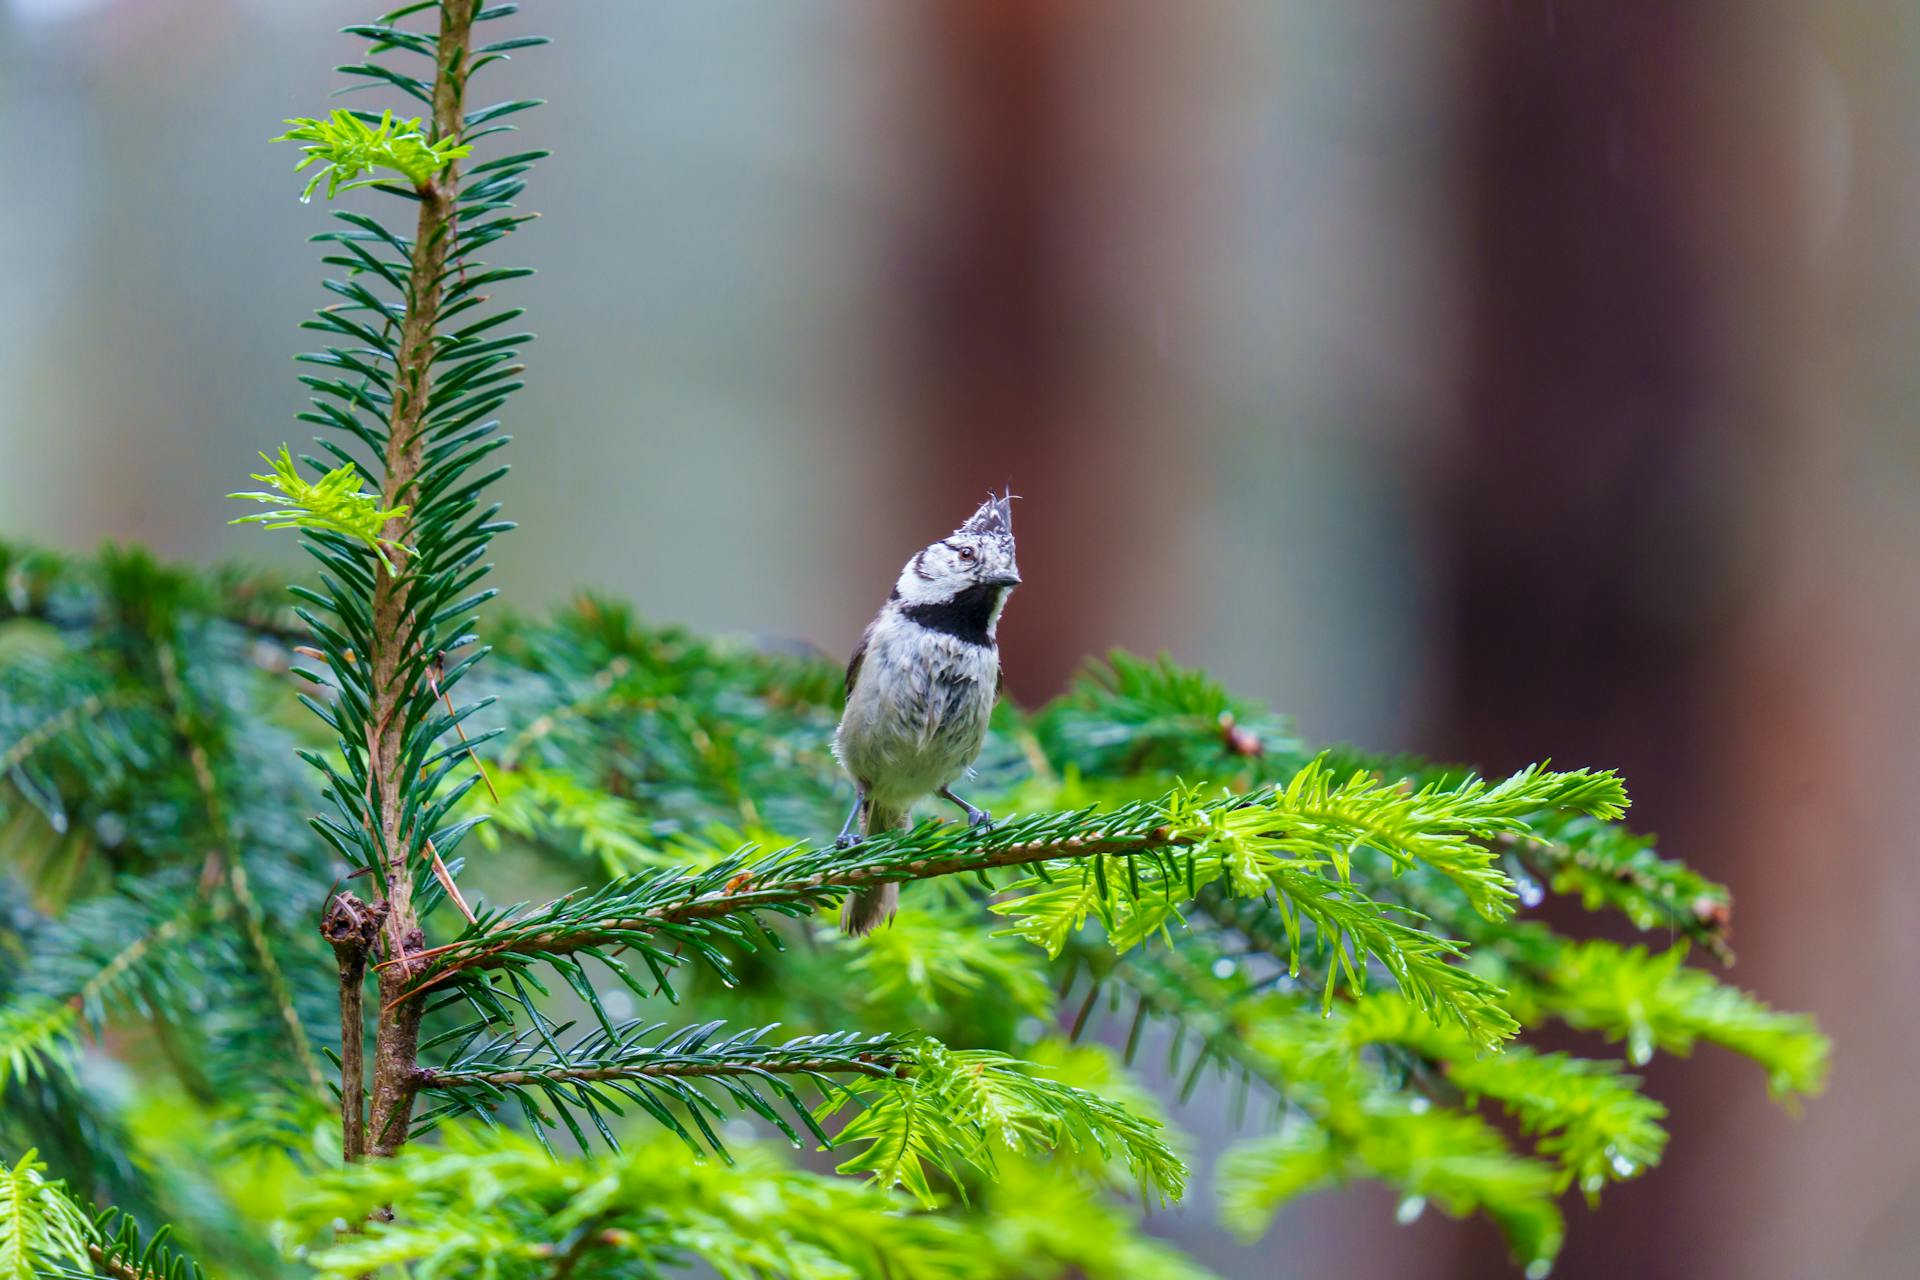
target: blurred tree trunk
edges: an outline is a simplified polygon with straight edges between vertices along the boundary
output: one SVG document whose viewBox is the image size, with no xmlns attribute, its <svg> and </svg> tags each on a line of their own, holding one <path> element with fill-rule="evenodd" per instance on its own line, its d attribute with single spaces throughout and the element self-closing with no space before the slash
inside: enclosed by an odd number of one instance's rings
<svg viewBox="0 0 1920 1280">
<path fill-rule="evenodd" d="M 1462 392 L 1429 496 L 1440 597 L 1432 745 L 1495 769 L 1542 752 L 1629 766 L 1641 806 L 1677 814 L 1698 770 L 1698 727 L 1689 695 L 1711 655 L 1711 607 L 1726 566 L 1715 559 L 1718 374 L 1706 345 L 1716 299 L 1692 245 L 1693 197 L 1684 173 L 1697 127 L 1695 41 L 1712 33 L 1683 17 L 1684 6 L 1583 8 L 1548 21 L 1537 6 L 1512 14 L 1476 6 L 1465 40 L 1463 135 L 1465 323 Z"/>
<path fill-rule="evenodd" d="M 1120 187 L 1145 185 L 1174 137 L 1138 127 L 1157 108 L 1154 86 L 1138 87 L 1109 118 L 1087 109 L 1085 67 L 1101 42 L 1136 52 L 1155 35 L 1150 6 L 1089 5 L 1082 0 L 932 0 L 924 12 L 925 99 L 931 108 L 926 179 L 936 192 L 933 217 L 900 247 L 903 332 L 891 336 L 902 382 L 901 423 L 916 472 L 905 480 L 914 511 L 955 519 L 1008 483 L 1027 500 L 1014 508 L 1024 586 L 1001 634 L 1009 692 L 1030 704 L 1053 694 L 1086 656 L 1123 642 L 1169 644 L 1166 628 L 1128 631 L 1129 620 L 1155 616 L 1137 607 L 1143 578 L 1166 567 L 1157 554 L 1185 524 L 1165 495 L 1179 491 L 1185 469 L 1178 431 L 1138 429 L 1166 407 L 1159 388 L 1128 384 L 1139 361 L 1114 353 L 1114 313 L 1126 304 L 1104 289 L 1084 240 L 1092 229 L 1131 242 L 1152 236 L 1169 211 L 1150 197 L 1131 207 L 1104 206 L 1088 217 L 1098 165 L 1121 169 Z M 1180 613 L 1163 605 L 1155 622 Z"/>
<path fill-rule="evenodd" d="M 1621 767 L 1631 784 L 1635 821 L 1706 873 L 1753 886 L 1773 870 L 1735 837 L 1738 791 L 1724 786 L 1731 756 L 1725 657 L 1747 625 L 1752 557 L 1763 552 L 1765 511 L 1782 445 L 1779 417 L 1758 405 L 1772 365 L 1790 356 L 1781 325 L 1756 320 L 1750 309 L 1784 305 L 1779 286 L 1793 219 L 1775 172 L 1761 173 L 1736 131 L 1778 128 L 1780 111 L 1762 99 L 1728 110 L 1731 78 L 1768 69 L 1751 48 L 1770 21 L 1743 5 L 1588 6 L 1524 4 L 1463 10 L 1461 144 L 1465 303 L 1461 393 L 1429 494 L 1438 626 L 1426 748 L 1498 772 L 1541 757 Z M 1652 1086 L 1673 1108 L 1674 1145 L 1657 1176 L 1609 1190 L 1597 1218 L 1573 1208 L 1561 1277 L 1713 1275 L 1740 1231 L 1741 1209 L 1714 1196 L 1716 1110 L 1736 1091 L 1763 1095 L 1763 1081 L 1717 1060 L 1659 1073 Z M 1504 1263 L 1491 1242 L 1470 1248 L 1453 1274 L 1496 1275 Z"/>
</svg>

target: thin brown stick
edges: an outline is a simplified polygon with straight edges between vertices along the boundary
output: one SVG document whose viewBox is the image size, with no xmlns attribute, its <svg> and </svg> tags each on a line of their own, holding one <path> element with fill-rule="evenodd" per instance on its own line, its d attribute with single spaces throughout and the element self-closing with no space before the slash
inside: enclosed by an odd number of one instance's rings
<svg viewBox="0 0 1920 1280">
<path fill-rule="evenodd" d="M 157 1274 L 143 1270 L 96 1244 L 88 1243 L 87 1253 L 95 1264 L 103 1269 L 104 1274 L 116 1280 L 162 1280 Z"/>
<path fill-rule="evenodd" d="M 331 900 L 321 922 L 321 932 L 335 952 L 339 970 L 341 1034 L 342 1148 L 345 1163 L 353 1163 L 366 1157 L 363 988 L 369 956 L 379 932 L 381 908 L 369 906 L 350 893 L 340 893 Z"/>
</svg>

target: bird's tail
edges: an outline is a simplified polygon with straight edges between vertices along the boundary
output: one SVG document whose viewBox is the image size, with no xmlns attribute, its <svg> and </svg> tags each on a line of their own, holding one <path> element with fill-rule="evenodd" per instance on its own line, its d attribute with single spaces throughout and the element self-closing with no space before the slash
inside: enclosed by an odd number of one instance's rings
<svg viewBox="0 0 1920 1280">
<path fill-rule="evenodd" d="M 842 911 L 841 926 L 846 933 L 856 937 L 863 936 L 892 919 L 898 908 L 899 886 L 893 882 L 871 889 L 857 890 L 848 897 Z M 908 826 L 908 812 L 884 809 L 876 804 L 868 807 L 862 830 L 864 836 Z"/>
</svg>

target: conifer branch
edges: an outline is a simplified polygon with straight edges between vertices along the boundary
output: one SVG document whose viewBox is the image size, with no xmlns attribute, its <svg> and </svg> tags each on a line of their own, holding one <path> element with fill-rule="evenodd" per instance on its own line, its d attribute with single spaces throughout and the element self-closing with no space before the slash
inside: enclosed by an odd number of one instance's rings
<svg viewBox="0 0 1920 1280">
<path fill-rule="evenodd" d="M 1075 766 L 1091 776 L 1120 771 L 1163 770 L 1169 774 L 1245 780 L 1250 786 L 1286 778 L 1310 757 L 1285 721 L 1232 694 L 1204 673 L 1179 667 L 1164 657 L 1150 661 L 1117 651 L 1084 667 L 1071 690 L 1037 718 L 1042 741 L 1056 762 Z M 1678 862 L 1658 856 L 1654 841 L 1606 818 L 1544 812 L 1524 816 L 1528 831 L 1496 834 L 1494 846 L 1517 857 L 1561 892 L 1578 893 L 1590 909 L 1616 909 L 1641 929 L 1676 928 L 1721 960 L 1730 964 L 1731 899 L 1728 890 Z M 1384 783 L 1411 788 L 1451 785 L 1469 774 L 1459 767 L 1338 746 L 1322 754 L 1336 772 L 1365 771 Z"/>
<path fill-rule="evenodd" d="M 0 776 L 6 775 L 32 756 L 44 744 L 54 739 L 77 723 L 94 715 L 104 707 L 106 701 L 101 695 L 91 694 L 56 712 L 19 737 L 0 753 Z"/>
<path fill-rule="evenodd" d="M 440 985 L 462 969 L 505 967 L 524 957 L 562 956 L 683 930 L 727 935 L 762 911 L 801 916 L 832 902 L 845 892 L 872 884 L 920 880 L 1048 862 L 1186 848 L 1200 841 L 1154 822 L 1136 831 L 1124 830 L 1156 815 L 1095 815 L 1091 811 L 1004 824 L 990 835 L 954 831 L 949 824 L 927 823 L 906 834 L 875 837 L 850 854 L 833 848 L 782 851 L 762 860 L 754 847 L 699 873 L 666 872 L 626 878 L 589 897 L 559 900 L 510 919 L 483 920 L 464 938 L 415 956 L 430 976 L 418 990 Z M 1029 827 L 1057 827 L 1062 817 L 1084 828 L 1084 833 L 1024 839 Z"/>
<path fill-rule="evenodd" d="M 572 1059 L 557 1061 L 546 1068 L 491 1071 L 470 1070 L 422 1069 L 419 1078 L 424 1088 L 488 1087 L 497 1088 L 551 1081 L 558 1083 L 594 1083 L 649 1077 L 694 1079 L 727 1076 L 760 1077 L 771 1074 L 818 1076 L 839 1073 L 885 1078 L 897 1074 L 897 1067 L 886 1062 L 803 1057 L 768 1059 L 756 1057 L 748 1060 L 639 1060 L 604 1066 L 585 1065 Z"/>
<path fill-rule="evenodd" d="M 904 1186 L 926 1207 L 938 1203 L 927 1174 L 935 1169 L 959 1186 L 968 1167 L 991 1175 L 999 1155 L 1068 1150 L 1121 1161 L 1138 1181 L 1143 1199 L 1177 1199 L 1184 1191 L 1189 1171 L 1167 1140 L 1161 1122 L 1089 1091 L 1048 1078 L 1044 1071 L 990 1050 L 955 1050 L 924 1036 L 912 1046 L 913 1069 L 890 1080 L 859 1083 L 830 1095 L 817 1114 L 829 1118 L 858 1099 L 866 1105 L 833 1139 L 834 1147 L 862 1146 L 862 1150 L 838 1166 L 838 1171 L 866 1173 L 883 1186 Z"/>
<path fill-rule="evenodd" d="M 700 1085 L 710 1085 L 735 1106 L 766 1119 L 797 1143 L 803 1128 L 824 1146 L 831 1143 L 788 1078 L 834 1092 L 833 1077 L 889 1079 L 906 1073 L 916 1060 L 910 1046 L 888 1036 L 862 1037 L 847 1033 L 807 1036 L 774 1043 L 765 1039 L 772 1027 L 749 1027 L 723 1036 L 720 1022 L 693 1025 L 662 1036 L 663 1024 L 633 1021 L 600 1027 L 562 1045 L 569 1028 L 541 1025 L 515 1036 L 473 1041 L 453 1051 L 447 1065 L 419 1071 L 419 1085 L 442 1101 L 417 1122 L 422 1130 L 448 1115 L 467 1113 L 487 1118 L 501 1103 L 514 1102 L 536 1130 L 564 1124 L 583 1145 L 587 1135 L 573 1120 L 573 1111 L 583 1113 L 610 1147 L 619 1146 L 605 1117 L 631 1102 L 694 1148 L 727 1154 L 710 1121 L 725 1114 Z"/>
<path fill-rule="evenodd" d="M 11 1280 L 33 1280 L 34 1276 L 86 1278 L 100 1273 L 118 1280 L 207 1280 L 202 1269 L 171 1246 L 166 1226 L 147 1237 L 132 1217 L 113 1207 L 102 1212 L 91 1209 L 60 1180 L 47 1179 L 37 1151 L 29 1150 L 11 1168 L 0 1163 L 0 1274 Z"/>
<path fill-rule="evenodd" d="M 928 1038 L 862 1037 L 843 1032 L 767 1043 L 768 1028 L 750 1028 L 719 1037 L 720 1022 L 690 1026 L 649 1044 L 663 1027 L 636 1021 L 600 1028 L 565 1046 L 558 1040 L 569 1028 L 538 1025 L 527 1033 L 457 1049 L 448 1067 L 421 1071 L 421 1086 L 445 1100 L 418 1123 L 423 1127 L 451 1114 L 487 1116 L 501 1103 L 515 1102 L 535 1129 L 563 1124 L 583 1146 L 588 1139 L 571 1113 L 582 1112 L 610 1147 L 618 1147 L 605 1115 L 630 1102 L 696 1149 L 727 1154 L 712 1122 L 725 1114 L 703 1084 L 740 1109 L 765 1118 L 797 1144 L 802 1127 L 824 1147 L 864 1147 L 841 1171 L 871 1173 L 885 1185 L 904 1184 L 931 1205 L 926 1171 L 936 1168 L 958 1182 L 962 1167 L 991 1169 L 996 1151 L 1092 1148 L 1120 1156 L 1154 1195 L 1178 1196 L 1187 1175 L 1153 1122 L 1088 1092 L 1048 1079 L 1042 1071 L 993 1052 L 951 1050 Z M 858 1098 L 865 1109 L 831 1138 L 818 1123 Z M 804 1106 L 789 1077 L 817 1085 L 825 1100 L 817 1110 Z"/>
<path fill-rule="evenodd" d="M 1313 1184 L 1288 1185 L 1285 1179 L 1310 1168 L 1371 1176 L 1401 1186 L 1409 1173 L 1342 1099 L 1384 1089 L 1394 1080 L 1413 1094 L 1420 1115 L 1470 1112 L 1484 1098 L 1514 1116 L 1539 1157 L 1557 1164 L 1554 1192 L 1576 1184 L 1591 1204 L 1606 1184 L 1636 1177 L 1658 1162 L 1666 1142 L 1661 1104 L 1639 1092 L 1636 1077 L 1621 1074 L 1618 1064 L 1536 1052 L 1522 1045 L 1488 1055 L 1458 1027 L 1435 1024 L 1415 1003 L 1390 994 L 1364 996 L 1323 1013 L 1298 986 L 1242 971 L 1244 962 L 1207 963 L 1208 948 L 1190 941 L 1180 949 L 1124 956 L 1109 964 L 1089 946 L 1083 960 L 1095 969 L 1088 1003 L 1103 983 L 1122 983 L 1140 1000 L 1126 1044 L 1131 1060 L 1147 1016 L 1171 1021 L 1175 1031 L 1168 1069 L 1187 1096 L 1210 1064 L 1232 1070 L 1270 1090 L 1286 1111 L 1281 1136 L 1247 1149 L 1228 1181 L 1240 1184 L 1228 1216 L 1248 1233 L 1263 1226 L 1274 1205 Z M 1507 1220 L 1520 1227 L 1536 1223 L 1536 1214 L 1515 1204 Z M 1198 1041 L 1189 1064 L 1182 1065 L 1181 1046 Z M 1256 1196 L 1249 1181 L 1257 1164 L 1261 1188 Z M 1516 1190 L 1533 1179 L 1531 1172 L 1514 1184 Z"/>
<path fill-rule="evenodd" d="M 472 255 L 528 220 L 508 212 L 539 152 L 523 152 L 462 167 L 476 139 L 513 128 L 495 122 L 538 103 L 512 100 L 468 112 L 463 104 L 472 72 L 542 38 L 524 37 L 471 48 L 474 24 L 514 12 L 512 4 L 483 9 L 481 0 L 437 0 L 347 29 L 368 41 L 371 57 L 340 70 L 412 96 L 431 109 L 424 121 L 337 111 L 330 121 L 299 120 L 283 139 L 306 144 L 301 168 L 321 163 L 332 194 L 369 184 L 413 203 L 414 233 L 408 238 L 355 211 L 335 214 L 346 227 L 315 237 L 338 250 L 323 260 L 347 273 L 326 285 L 344 301 L 321 310 L 307 326 L 348 342 L 301 358 L 338 374 L 302 377 L 317 394 L 301 419 L 329 429 L 317 442 L 334 460 L 298 459 L 321 479 L 310 483 L 285 449 L 267 480 L 293 505 L 265 519 L 301 528 L 323 571 L 319 589 L 295 588 L 315 644 L 298 648 L 321 669 L 290 668 L 322 694 L 301 699 L 337 736 L 344 767 L 315 751 L 300 754 L 323 775 L 334 811 L 313 821 L 330 846 L 375 879 L 379 899 L 362 914 L 379 929 L 380 991 L 364 1143 L 351 1105 L 343 1116 L 343 1151 L 389 1156 L 406 1140 L 416 1093 L 421 1004 L 404 990 L 436 887 L 471 917 L 447 861 L 474 821 L 445 821 L 460 797 L 484 774 L 471 740 L 460 725 L 486 702 L 456 705 L 449 693 L 487 650 L 475 648 L 448 666 L 447 655 L 475 645 L 469 613 L 494 593 L 474 588 L 490 567 L 480 562 L 492 535 L 510 527 L 479 496 L 503 471 L 475 472 L 505 441 L 488 417 L 518 385 L 514 348 L 529 335 L 498 332 L 514 310 L 450 327 L 453 319 L 487 301 L 483 289 L 527 271 L 478 268 Z M 343 1035 L 357 1024 L 357 981 L 366 957 L 332 934 L 340 974 Z M 433 74 L 424 80 L 374 60 L 392 49 L 425 56 Z M 398 20 L 429 9 L 437 20 L 433 30 L 407 31 Z M 463 758 L 480 772 L 444 786 Z M 361 176 L 378 170 L 398 174 L 403 186 Z M 359 923 L 333 920 L 346 939 Z"/>
<path fill-rule="evenodd" d="M 1555 892 L 1577 893 L 1589 909 L 1612 908 L 1625 916 L 1640 930 L 1673 927 L 1724 964 L 1731 964 L 1732 902 L 1728 890 L 1680 863 L 1657 855 L 1653 839 L 1615 824 L 1543 814 L 1526 835 L 1506 834 L 1498 842 L 1550 883 Z"/>
<path fill-rule="evenodd" d="M 628 877 L 595 894 L 477 923 L 464 937 L 413 958 L 423 977 L 408 993 L 424 993 L 471 969 L 518 969 L 584 952 L 606 961 L 605 947 L 636 950 L 660 983 L 688 950 L 724 973 L 728 964 L 715 943 L 754 946 L 762 913 L 801 915 L 863 886 L 1033 865 L 1038 873 L 1013 887 L 1029 892 L 994 909 L 1021 918 L 1021 932 L 1054 952 L 1091 912 L 1100 914 L 1123 950 L 1157 931 L 1204 884 L 1223 880 L 1236 895 L 1275 895 L 1288 906 L 1288 947 L 1296 965 L 1304 920 L 1331 951 L 1327 999 L 1337 976 L 1359 989 L 1367 958 L 1379 959 L 1402 988 L 1436 1016 L 1452 1016 L 1490 1045 L 1517 1029 L 1492 985 L 1458 965 L 1458 944 L 1395 919 L 1349 884 L 1352 847 L 1369 843 L 1400 865 L 1423 864 L 1473 887 L 1482 911 L 1497 912 L 1508 891 L 1483 841 L 1500 832 L 1520 828 L 1517 815 L 1551 803 L 1609 815 L 1625 799 L 1612 775 L 1526 770 L 1495 786 L 1475 779 L 1409 794 L 1358 776 L 1343 785 L 1311 762 L 1283 789 L 1201 802 L 1187 791 L 1106 811 L 1093 808 L 1014 819 L 989 831 L 931 824 L 871 839 L 852 850 L 797 848 L 764 855 L 750 847 L 696 874 L 661 872 Z"/>
<path fill-rule="evenodd" d="M 1770 1092 L 1781 1101 L 1818 1093 L 1825 1087 L 1831 1046 L 1808 1015 L 1779 1013 L 1747 993 L 1720 981 L 1707 971 L 1686 966 L 1687 950 L 1683 943 L 1660 953 L 1598 940 L 1560 945 L 1540 987 L 1531 994 L 1571 1026 L 1598 1031 L 1626 1044 L 1628 1060 L 1636 1066 L 1649 1062 L 1657 1050 L 1684 1056 L 1701 1040 L 1717 1043 L 1756 1062 L 1767 1071 Z"/>
<path fill-rule="evenodd" d="M 807 1036 L 772 1045 L 763 1040 L 772 1027 L 750 1028 L 712 1041 L 721 1024 L 712 1023 L 686 1028 L 652 1044 L 644 1043 L 663 1029 L 665 1024 L 633 1021 L 597 1031 L 562 1049 L 551 1043 L 568 1028 L 527 1032 L 509 1039 L 485 1043 L 461 1052 L 445 1067 L 420 1070 L 423 1086 L 447 1089 L 469 1086 L 506 1086 L 544 1081 L 604 1081 L 647 1076 L 695 1078 L 714 1076 L 819 1075 L 839 1072 L 884 1078 L 899 1074 L 913 1059 L 888 1037 L 857 1038 L 850 1035 Z"/>
<path fill-rule="evenodd" d="M 243 863 L 231 843 L 212 760 L 203 742 L 193 731 L 187 690 L 179 674 L 177 653 L 170 643 L 158 646 L 157 664 L 176 729 L 187 756 L 204 814 L 209 841 L 208 869 L 226 883 L 262 976 L 295 1051 L 296 1059 L 316 1094 L 325 1093 L 325 1082 L 306 1030 L 293 1003 L 287 981 L 267 939 L 260 908 L 253 898 Z"/>
<path fill-rule="evenodd" d="M 850 851 L 836 848 L 790 849 L 765 856 L 751 846 L 713 867 L 694 874 L 638 875 L 585 899 L 563 899 L 510 920 L 496 921 L 453 943 L 421 954 L 436 976 L 516 954 L 567 953 L 699 921 L 719 921 L 763 911 L 803 914 L 851 889 L 1048 863 L 1093 860 L 1105 878 L 1105 860 L 1183 851 L 1219 844 L 1221 859 L 1234 839 L 1284 855 L 1291 848 L 1316 849 L 1331 841 L 1377 840 L 1397 858 L 1445 860 L 1447 866 L 1471 867 L 1490 885 L 1499 877 L 1466 840 L 1498 805 L 1481 805 L 1483 786 L 1477 783 L 1463 794 L 1464 803 L 1389 826 L 1383 809 L 1405 819 L 1403 801 L 1379 791 L 1345 799 L 1339 811 L 1325 808 L 1325 779 L 1311 766 L 1295 779 L 1300 789 L 1192 803 L 1181 793 L 1108 811 L 1093 808 L 1017 818 L 983 830 L 930 822 L 906 832 L 873 837 Z M 1547 775 L 1528 770 L 1502 786 L 1542 783 L 1562 789 L 1568 805 L 1611 804 L 1617 783 L 1591 791 L 1596 775 Z M 1344 852 L 1322 858 L 1307 854 L 1295 860 L 1301 867 L 1341 870 Z"/>
<path fill-rule="evenodd" d="M 422 645 L 421 618 L 413 607 L 413 582 L 381 561 L 375 565 L 367 655 L 370 669 L 366 715 L 368 780 L 382 855 L 385 951 L 390 958 L 404 958 L 421 947 L 423 937 L 413 899 L 412 837 L 408 827 L 409 768 L 407 712 L 418 675 L 409 669 Z M 443 166 L 415 188 L 419 205 L 394 373 L 394 389 L 384 444 L 381 505 L 397 512 L 381 531 L 384 542 L 412 544 L 421 501 L 414 487 L 425 460 L 423 421 L 432 391 L 431 376 L 445 267 L 456 233 L 459 160 L 447 153 Z M 382 976 L 383 1013 L 377 1028 L 370 1132 L 373 1154 L 390 1155 L 406 1139 L 416 1087 L 415 1069 L 421 1012 L 418 1002 L 402 998 L 407 965 Z M 460 141 L 467 49 L 478 0 L 445 0 L 439 5 L 429 144 L 437 152 Z"/>
<path fill-rule="evenodd" d="M 89 971 L 83 980 L 75 973 L 52 974 L 50 964 L 38 991 L 0 1009 L 0 1094 L 9 1083 L 57 1073 L 70 1076 L 82 1020 L 98 1029 L 106 1020 L 110 1001 L 123 997 L 129 979 L 156 950 L 165 950 L 201 914 L 205 905 L 203 892 L 157 921 L 142 919 L 132 938 L 103 954 L 95 950 L 84 956 Z M 118 942 L 130 922 L 122 918 L 112 920 L 111 942 Z M 87 936 L 86 943 L 107 941 Z M 66 981 L 46 981 L 57 976 Z"/>
</svg>

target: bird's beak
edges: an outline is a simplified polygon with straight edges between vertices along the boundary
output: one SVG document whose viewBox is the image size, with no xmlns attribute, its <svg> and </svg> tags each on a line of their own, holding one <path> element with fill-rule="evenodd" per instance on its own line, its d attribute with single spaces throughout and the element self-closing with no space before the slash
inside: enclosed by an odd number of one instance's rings
<svg viewBox="0 0 1920 1280">
<path fill-rule="evenodd" d="M 1022 579 L 1016 574 L 1009 573 L 995 578 L 988 579 L 985 584 L 990 587 L 1000 587 L 1009 588 L 1020 585 Z"/>
</svg>

